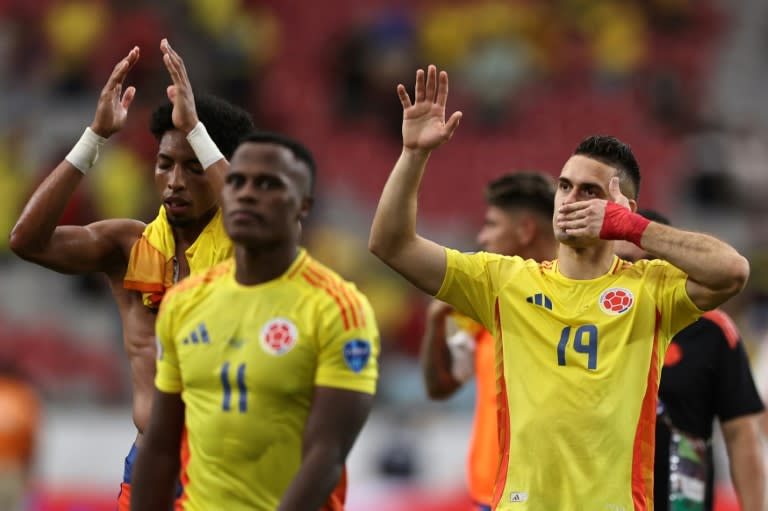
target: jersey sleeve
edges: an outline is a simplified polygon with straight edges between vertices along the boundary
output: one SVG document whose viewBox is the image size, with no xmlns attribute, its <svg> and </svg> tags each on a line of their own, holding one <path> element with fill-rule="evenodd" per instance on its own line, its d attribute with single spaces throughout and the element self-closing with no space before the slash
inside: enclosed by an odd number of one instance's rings
<svg viewBox="0 0 768 511">
<path fill-rule="evenodd" d="M 378 358 L 380 350 L 380 337 L 372 308 L 365 296 L 353 289 L 346 290 L 353 306 L 341 308 L 335 304 L 331 304 L 321 309 L 319 321 L 318 340 L 318 363 L 314 382 L 316 386 L 322 386 L 375 394 L 378 375 Z"/>
<path fill-rule="evenodd" d="M 764 407 L 753 379 L 749 361 L 738 331 L 730 318 L 724 313 L 720 311 L 713 311 L 705 314 L 704 328 L 701 335 L 712 336 L 718 346 L 717 369 L 717 379 L 715 402 L 715 412 L 719 420 L 723 422 L 743 416 L 762 412 Z"/>
<path fill-rule="evenodd" d="M 666 261 L 658 260 L 645 261 L 648 265 L 646 283 L 651 287 L 661 318 L 661 333 L 663 338 L 669 340 L 681 330 L 698 319 L 703 313 L 691 299 L 686 290 L 687 274 Z"/>
<path fill-rule="evenodd" d="M 174 331 L 172 319 L 174 315 L 174 301 L 171 296 L 166 295 L 162 303 L 156 321 L 155 327 L 157 348 L 155 384 L 156 388 L 165 393 L 180 393 L 182 389 L 182 384 L 174 338 Z"/>
<path fill-rule="evenodd" d="M 435 297 L 451 305 L 460 312 L 477 321 L 492 333 L 495 328 L 495 301 L 500 287 L 509 279 L 513 272 L 524 265 L 524 261 L 519 257 L 508 257 L 482 252 L 469 254 L 446 248 L 446 255 L 447 265 L 445 279 Z"/>
</svg>

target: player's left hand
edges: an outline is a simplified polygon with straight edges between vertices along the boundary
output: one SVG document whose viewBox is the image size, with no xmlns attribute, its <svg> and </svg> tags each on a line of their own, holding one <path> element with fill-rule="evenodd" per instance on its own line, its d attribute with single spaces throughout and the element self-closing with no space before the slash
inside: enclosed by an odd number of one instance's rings
<svg viewBox="0 0 768 511">
<path fill-rule="evenodd" d="M 163 61 L 174 84 L 167 87 L 167 96 L 173 105 L 172 120 L 174 126 L 186 135 L 196 126 L 199 120 L 196 111 L 193 90 L 182 59 L 168 43 L 167 39 L 162 39 L 160 46 L 163 57 Z"/>
<path fill-rule="evenodd" d="M 600 239 L 600 233 L 603 226 L 606 210 L 606 204 L 611 201 L 630 210 L 630 200 L 620 192 L 619 177 L 612 177 L 609 183 L 609 200 L 595 199 L 580 201 L 562 205 L 559 209 L 555 221 L 555 225 L 558 230 L 562 230 L 572 240 L 587 241 Z"/>
</svg>

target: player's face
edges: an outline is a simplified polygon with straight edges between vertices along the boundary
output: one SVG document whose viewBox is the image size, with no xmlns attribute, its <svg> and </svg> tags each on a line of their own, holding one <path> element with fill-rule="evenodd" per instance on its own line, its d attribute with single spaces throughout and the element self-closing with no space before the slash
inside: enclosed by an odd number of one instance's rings
<svg viewBox="0 0 768 511">
<path fill-rule="evenodd" d="M 254 248 L 289 242 L 297 244 L 301 228 L 300 223 L 307 215 L 311 206 L 311 200 L 308 196 L 308 170 L 305 164 L 296 159 L 289 149 L 275 143 L 247 142 L 238 147 L 232 159 L 222 192 L 222 203 L 225 229 L 235 243 Z"/>
<path fill-rule="evenodd" d="M 555 196 L 555 208 L 553 218 L 553 226 L 556 239 L 564 244 L 574 246 L 578 241 L 564 231 L 558 228 L 555 221 L 560 207 L 567 204 L 595 199 L 609 199 L 608 188 L 610 179 L 618 174 L 616 169 L 599 161 L 580 155 L 574 155 L 565 164 L 560 175 Z"/>
<path fill-rule="evenodd" d="M 159 147 L 155 170 L 155 182 L 169 221 L 172 225 L 181 227 L 192 224 L 207 216 L 206 214 L 216 207 L 216 200 L 214 191 L 205 175 L 204 170 L 183 133 L 175 129 L 167 132 L 162 136 Z"/>
<path fill-rule="evenodd" d="M 633 243 L 622 240 L 614 241 L 614 251 L 617 256 L 626 261 L 635 262 L 644 259 L 651 259 L 654 257 Z"/>
<path fill-rule="evenodd" d="M 519 222 L 516 222 L 513 214 L 496 206 L 490 205 L 486 210 L 484 223 L 477 236 L 477 243 L 484 251 L 506 255 L 520 255 L 522 242 L 517 227 Z"/>
</svg>

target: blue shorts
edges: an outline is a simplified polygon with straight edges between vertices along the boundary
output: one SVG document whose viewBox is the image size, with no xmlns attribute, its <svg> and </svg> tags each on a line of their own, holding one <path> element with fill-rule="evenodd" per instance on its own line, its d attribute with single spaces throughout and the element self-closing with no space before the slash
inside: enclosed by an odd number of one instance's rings
<svg viewBox="0 0 768 511">
<path fill-rule="evenodd" d="M 472 511 L 492 511 L 491 505 L 474 502 L 474 510 Z"/>
</svg>

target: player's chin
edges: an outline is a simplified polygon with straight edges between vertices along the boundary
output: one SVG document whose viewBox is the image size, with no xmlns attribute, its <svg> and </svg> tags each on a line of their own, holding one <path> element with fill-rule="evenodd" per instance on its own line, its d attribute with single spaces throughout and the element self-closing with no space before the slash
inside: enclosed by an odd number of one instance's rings
<svg viewBox="0 0 768 511">
<path fill-rule="evenodd" d="M 227 229 L 227 234 L 234 243 L 247 247 L 262 247 L 274 243 L 275 237 L 272 233 L 260 232 L 261 230 L 255 229 L 252 227 L 248 228 L 236 225 L 234 226 L 230 225 Z"/>
<path fill-rule="evenodd" d="M 594 241 L 570 234 L 563 230 L 558 230 L 556 233 L 556 237 L 557 241 L 563 244 L 572 248 L 584 248 L 591 245 Z"/>
</svg>

